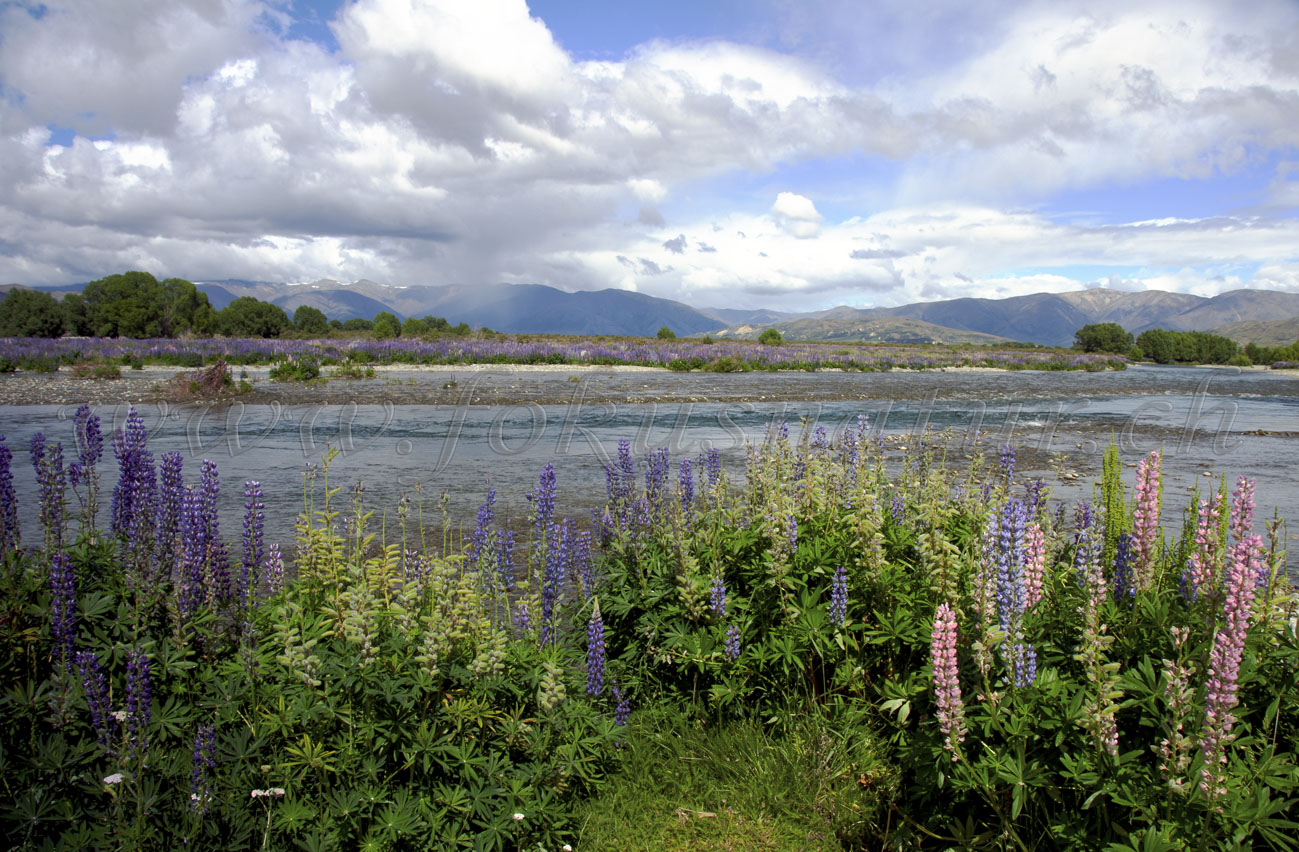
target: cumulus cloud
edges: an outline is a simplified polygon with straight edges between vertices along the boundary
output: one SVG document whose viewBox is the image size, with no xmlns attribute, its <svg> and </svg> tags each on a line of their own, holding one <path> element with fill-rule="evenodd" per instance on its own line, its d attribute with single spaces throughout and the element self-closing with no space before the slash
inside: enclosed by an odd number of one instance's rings
<svg viewBox="0 0 1299 852">
<path fill-rule="evenodd" d="M 819 233 L 822 216 L 816 209 L 812 201 L 804 196 L 789 192 L 781 192 L 772 206 L 771 211 L 775 220 L 780 227 L 794 236 L 803 239 L 815 237 Z"/>
<path fill-rule="evenodd" d="M 934 36 L 893 0 L 872 6 L 868 23 L 895 26 L 898 37 L 871 73 L 848 73 L 835 39 L 852 42 L 855 2 L 827 0 L 777 18 L 781 34 L 746 44 L 718 40 L 646 43 L 615 60 L 577 61 L 521 0 L 355 0 L 330 23 L 338 50 L 290 37 L 289 5 L 275 0 L 143 0 L 127 5 L 53 0 L 42 5 L 3 4 L 0 14 L 0 282 L 67 283 L 133 267 L 194 278 L 293 280 L 368 278 L 402 285 L 515 281 L 579 288 L 624 287 L 689 301 L 796 308 L 1079 287 L 1087 283 L 1067 268 L 1123 267 L 1123 281 L 1195 291 L 1230 285 L 1293 288 L 1295 167 L 1283 161 L 1299 142 L 1299 68 L 1284 37 L 1299 25 L 1299 12 L 1285 2 L 1263 2 L 1248 17 L 1215 3 L 983 5 L 979 14 L 940 8 L 936 20 L 968 24 L 969 34 L 941 52 L 902 50 Z M 1059 190 L 1100 188 L 1161 177 L 1211 180 L 1259 167 L 1270 168 L 1266 196 L 1250 211 L 1133 222 L 1083 222 L 1037 212 Z M 823 163 L 890 162 L 887 178 L 833 195 L 805 176 Z M 750 179 L 772 189 L 727 192 Z"/>
</svg>

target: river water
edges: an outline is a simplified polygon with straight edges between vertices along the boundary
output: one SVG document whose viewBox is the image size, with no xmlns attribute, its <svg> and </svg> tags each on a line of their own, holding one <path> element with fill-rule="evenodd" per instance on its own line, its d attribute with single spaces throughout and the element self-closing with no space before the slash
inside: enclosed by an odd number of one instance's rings
<svg viewBox="0 0 1299 852">
<path fill-rule="evenodd" d="M 367 505 L 392 522 L 399 497 L 419 494 L 427 524 L 438 525 L 443 504 L 452 529 L 468 529 L 490 482 L 497 492 L 497 513 L 521 521 L 528 513 L 526 494 L 547 462 L 556 465 L 560 510 L 584 518 L 604 499 L 604 467 L 623 438 L 631 441 L 636 456 L 666 445 L 675 459 L 718 447 L 732 475 L 742 475 L 745 443 L 760 441 L 773 419 L 790 423 L 791 433 L 822 426 L 833 436 L 865 415 L 893 455 L 925 432 L 942 434 L 953 459 L 977 448 L 994 455 L 1005 442 L 1016 446 L 1020 477 L 1043 475 L 1056 499 L 1087 499 L 1106 444 L 1118 443 L 1130 485 L 1136 461 L 1153 449 L 1164 450 L 1165 519 L 1178 518 L 1193 485 L 1210 488 L 1224 473 L 1233 484 L 1239 475 L 1256 479 L 1260 519 L 1297 516 L 1299 488 L 1299 377 L 1255 370 L 1137 366 L 1121 372 L 952 372 L 699 374 L 603 369 L 390 371 L 370 380 L 334 380 L 322 385 L 283 385 L 258 380 L 256 392 L 232 405 L 138 404 L 149 430 L 151 451 L 179 450 L 185 457 L 187 481 L 195 481 L 200 458 L 217 461 L 223 485 L 223 531 L 238 538 L 244 480 L 259 479 L 266 494 L 268 538 L 291 550 L 293 518 L 302 510 L 304 471 L 331 447 L 339 451 L 330 468 L 330 484 L 345 488 L 363 481 Z M 35 487 L 26 445 L 35 431 L 72 448 L 74 404 L 0 406 L 0 430 L 14 454 L 14 480 L 21 502 L 25 542 L 36 540 Z M 105 403 L 94 405 L 108 432 L 124 423 L 127 403 Z M 109 450 L 101 467 L 106 503 L 117 472 Z M 1299 563 L 1299 535 L 1289 533 L 1292 571 Z"/>
</svg>

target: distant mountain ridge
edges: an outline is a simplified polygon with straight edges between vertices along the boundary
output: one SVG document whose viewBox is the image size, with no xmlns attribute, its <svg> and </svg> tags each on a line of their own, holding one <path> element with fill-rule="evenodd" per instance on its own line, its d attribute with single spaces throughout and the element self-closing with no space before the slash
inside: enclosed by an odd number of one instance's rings
<svg viewBox="0 0 1299 852">
<path fill-rule="evenodd" d="M 823 313 L 815 329 L 815 339 L 836 339 L 855 324 L 890 317 L 918 320 L 945 328 L 1052 346 L 1071 346 L 1077 329 L 1090 323 L 1116 322 L 1135 335 L 1149 328 L 1210 331 L 1229 322 L 1268 321 L 1299 316 L 1299 294 L 1262 290 L 1235 290 L 1211 298 L 1163 291 L 1118 291 L 1102 287 L 1059 294 L 1040 293 L 1003 299 L 964 298 L 886 308 L 857 309 L 839 308 Z M 784 320 L 770 325 L 790 337 L 807 332 L 801 320 Z M 752 325 L 724 330 L 720 334 L 727 337 L 750 337 Z"/>
<path fill-rule="evenodd" d="M 369 318 L 388 310 L 401 318 L 431 315 L 507 333 L 563 333 L 581 335 L 653 336 L 664 325 L 680 336 L 711 334 L 726 338 L 754 339 L 766 328 L 777 328 L 787 339 L 903 343 L 998 343 L 1010 340 L 1069 347 L 1077 329 L 1089 323 L 1116 322 L 1135 335 L 1149 328 L 1213 331 L 1219 329 L 1245 343 L 1254 332 L 1271 344 L 1285 340 L 1299 314 L 1299 294 L 1246 288 L 1208 297 L 1163 291 L 1127 291 L 1093 288 L 1057 294 L 1043 293 L 999 299 L 971 297 L 882 308 L 839 307 L 800 313 L 760 309 L 701 308 L 632 291 L 615 289 L 569 292 L 538 284 L 392 286 L 365 279 L 348 283 L 331 279 L 294 283 L 226 279 L 195 282 L 218 310 L 244 295 L 279 305 L 291 316 L 300 305 L 312 305 L 332 319 Z M 40 288 L 59 293 L 80 290 L 80 286 Z"/>
</svg>

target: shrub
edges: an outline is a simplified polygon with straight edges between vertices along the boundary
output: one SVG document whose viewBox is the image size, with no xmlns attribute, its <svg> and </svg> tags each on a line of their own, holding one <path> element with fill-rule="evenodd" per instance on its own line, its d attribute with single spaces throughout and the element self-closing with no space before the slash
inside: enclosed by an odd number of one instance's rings
<svg viewBox="0 0 1299 852">
<path fill-rule="evenodd" d="M 320 369 L 319 364 L 314 358 L 290 358 L 276 363 L 269 371 L 269 378 L 278 381 L 312 381 L 320 378 Z"/>
<path fill-rule="evenodd" d="M 760 344 L 771 346 L 777 346 L 783 344 L 783 337 L 777 329 L 773 328 L 768 328 L 759 335 L 758 340 Z"/>
</svg>

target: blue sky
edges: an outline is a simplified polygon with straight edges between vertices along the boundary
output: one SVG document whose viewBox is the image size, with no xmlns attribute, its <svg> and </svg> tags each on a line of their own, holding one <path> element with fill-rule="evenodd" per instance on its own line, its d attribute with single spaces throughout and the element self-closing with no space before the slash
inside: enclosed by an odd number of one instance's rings
<svg viewBox="0 0 1299 852">
<path fill-rule="evenodd" d="M 507 281 L 574 289 L 626 288 L 701 305 L 802 309 L 1108 287 L 1175 290 L 1207 295 L 1245 286 L 1299 291 L 1299 6 L 1289 0 L 1261 0 L 1247 16 L 1220 2 L 948 2 L 809 0 L 619 3 L 554 0 L 143 0 L 126 6 L 85 0 L 0 1 L 0 283 L 61 284 L 134 268 L 199 280 L 234 277 L 270 281 L 365 278 L 400 286 Z"/>
</svg>

